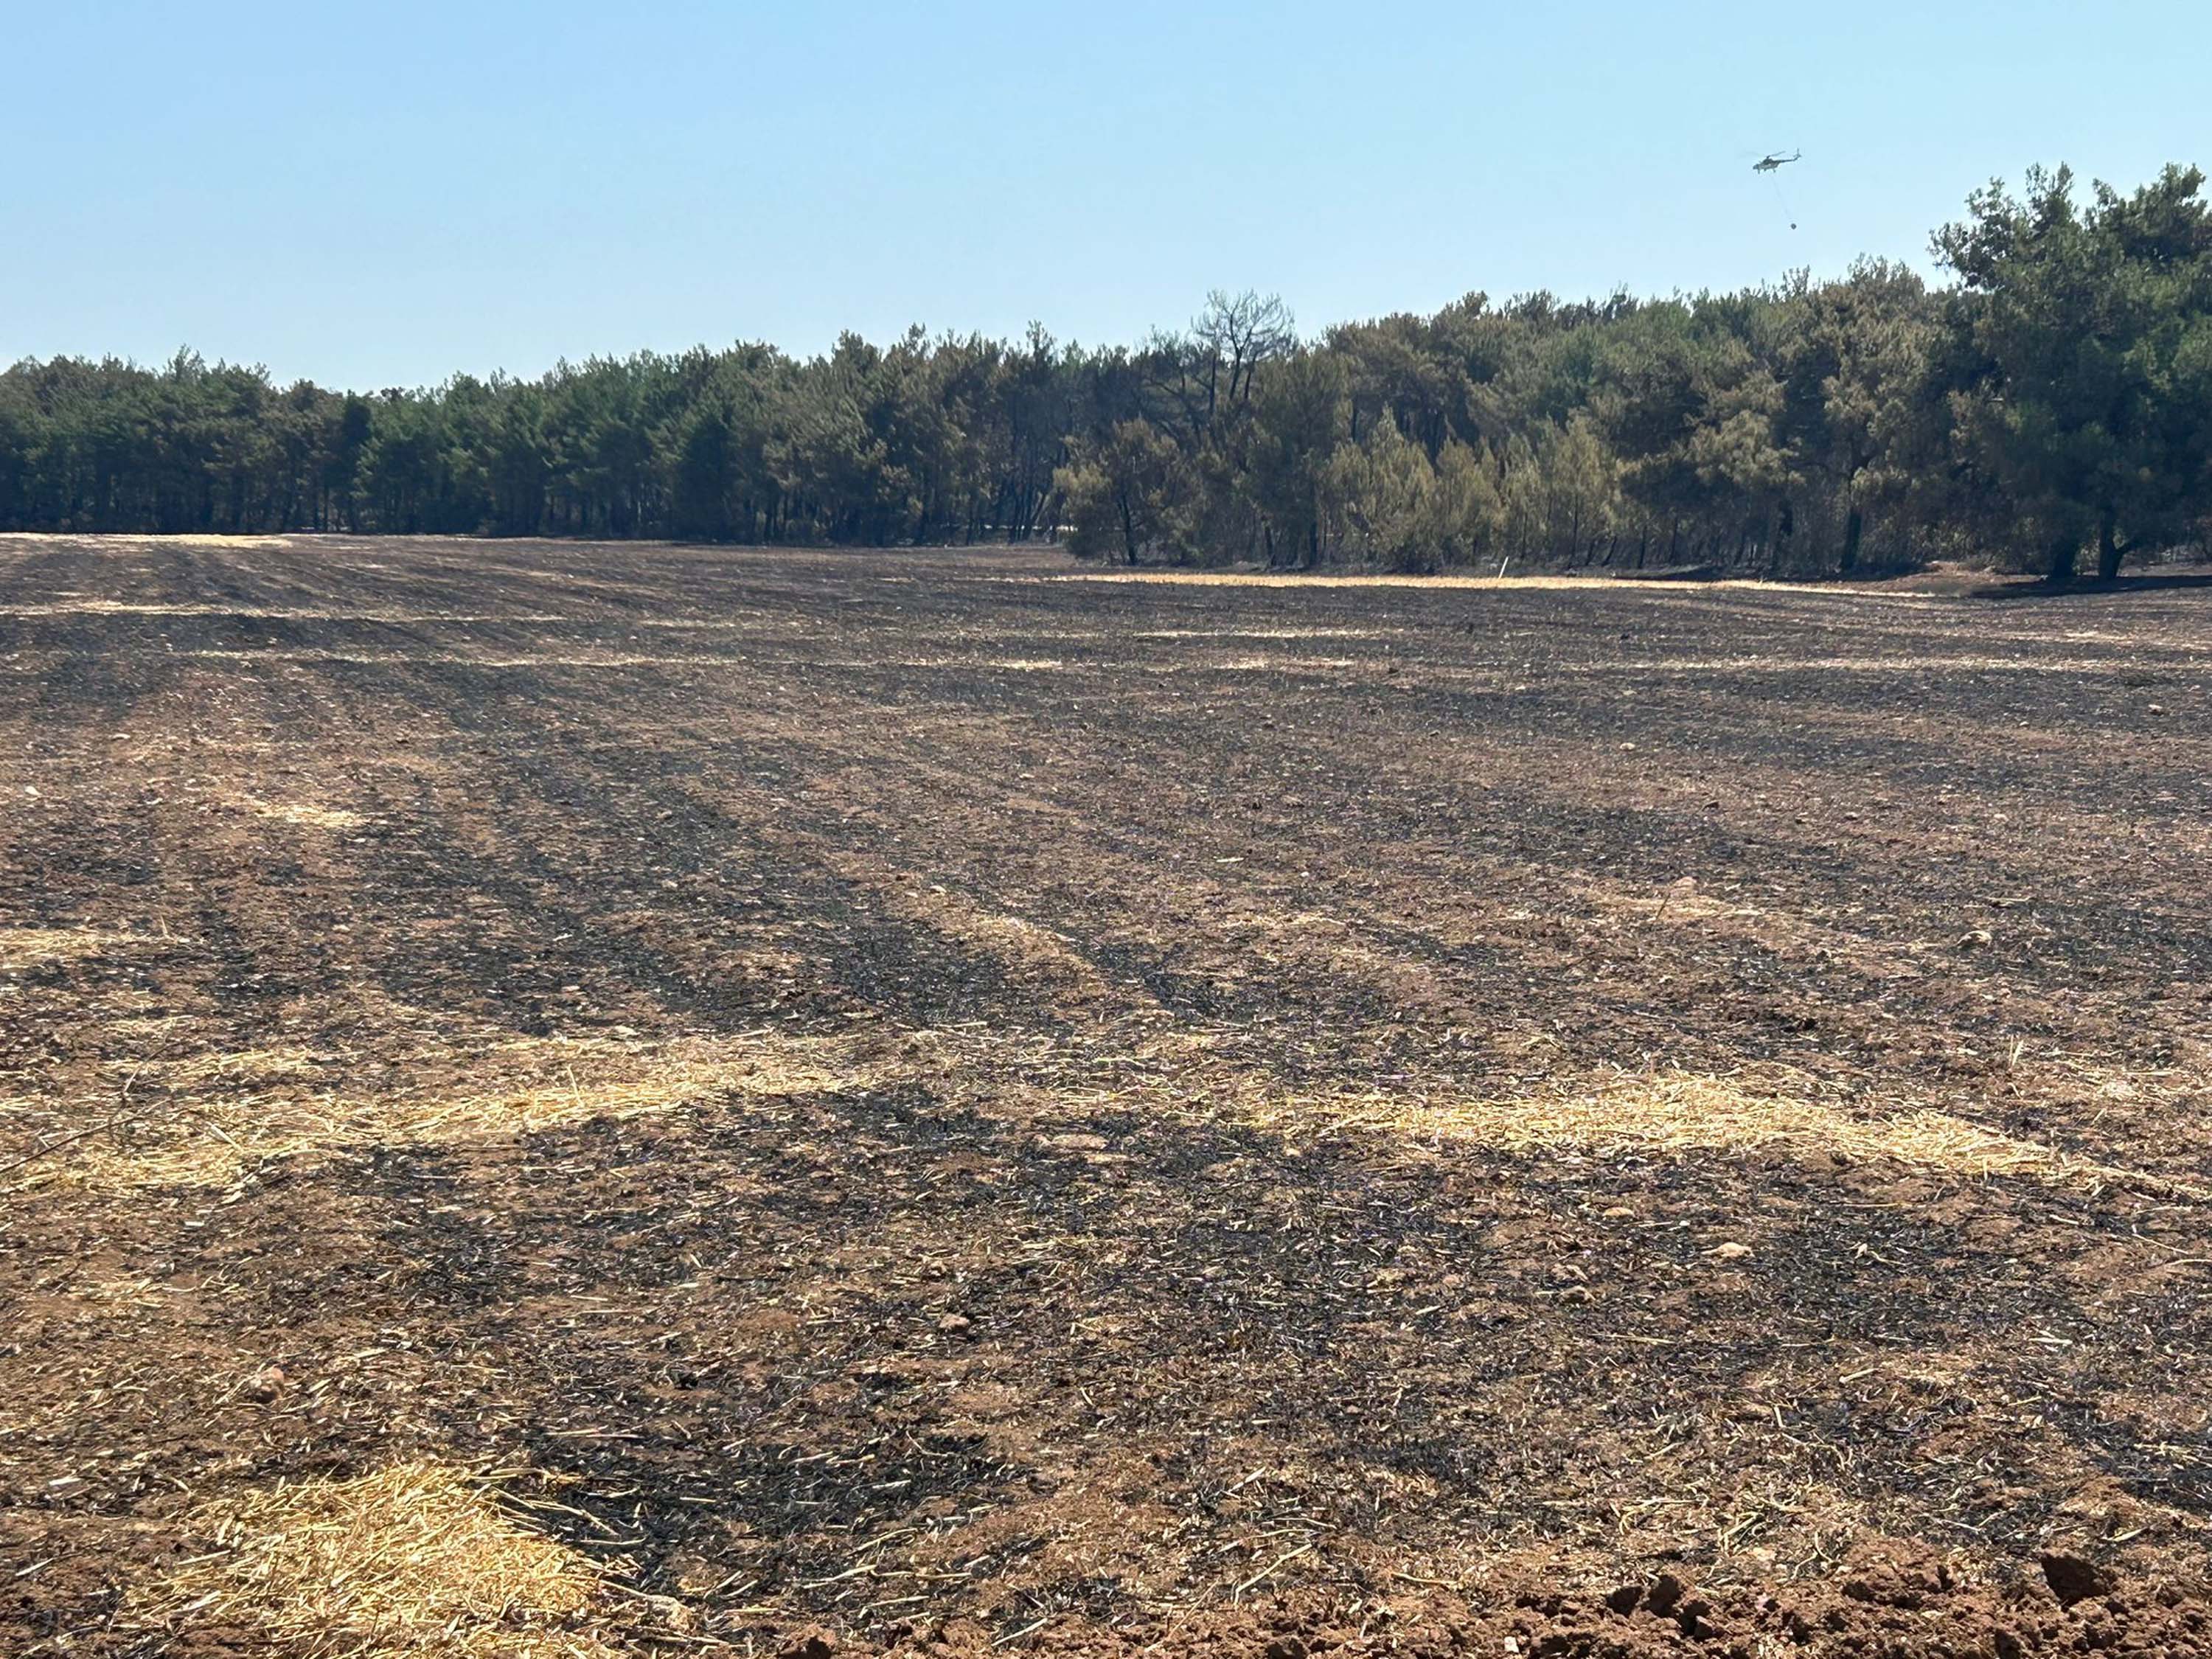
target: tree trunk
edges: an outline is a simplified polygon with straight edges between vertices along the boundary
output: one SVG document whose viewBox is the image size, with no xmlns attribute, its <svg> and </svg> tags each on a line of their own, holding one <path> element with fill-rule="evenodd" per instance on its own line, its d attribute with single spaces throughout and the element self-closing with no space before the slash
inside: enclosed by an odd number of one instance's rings
<svg viewBox="0 0 2212 1659">
<path fill-rule="evenodd" d="M 1840 558 L 1840 573 L 1847 576 L 1854 574 L 1858 565 L 1863 528 L 1863 520 L 1862 510 L 1854 504 L 1848 514 L 1844 542 Z"/>
</svg>

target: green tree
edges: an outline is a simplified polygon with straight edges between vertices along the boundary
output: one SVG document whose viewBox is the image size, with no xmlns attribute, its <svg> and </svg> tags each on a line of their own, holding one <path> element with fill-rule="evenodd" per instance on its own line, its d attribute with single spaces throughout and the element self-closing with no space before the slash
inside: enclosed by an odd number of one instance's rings
<svg viewBox="0 0 2212 1659">
<path fill-rule="evenodd" d="M 1103 443 L 1085 446 L 1055 478 L 1071 527 L 1069 550 L 1079 557 L 1102 557 L 1115 550 L 1132 567 L 1148 556 L 1183 556 L 1188 550 L 1179 533 L 1188 513 L 1192 490 L 1188 468 L 1177 444 L 1144 420 L 1117 422 Z"/>
<path fill-rule="evenodd" d="M 1436 471 L 1420 447 L 1407 438 L 1387 410 L 1361 441 L 1343 443 L 1333 453 L 1326 471 L 1325 490 L 1340 543 L 1362 561 L 1393 572 L 1431 571 L 1441 565 L 1445 550 L 1440 538 Z"/>
<path fill-rule="evenodd" d="M 2207 506 L 2205 363 L 2212 349 L 2212 217 L 2201 197 L 2202 173 L 2174 167 L 2129 198 L 2100 184 L 2086 211 L 2075 203 L 2070 171 L 2031 171 L 2020 199 L 1996 183 L 1971 198 L 1967 218 L 1937 233 L 1936 251 L 1960 276 L 1965 295 L 1954 315 L 1970 359 L 1954 400 L 1960 440 L 1968 454 L 2041 531 L 2052 581 L 2072 580 L 2084 544 L 2098 545 L 2100 575 L 2111 579 L 2128 551 L 2170 545 Z"/>
</svg>

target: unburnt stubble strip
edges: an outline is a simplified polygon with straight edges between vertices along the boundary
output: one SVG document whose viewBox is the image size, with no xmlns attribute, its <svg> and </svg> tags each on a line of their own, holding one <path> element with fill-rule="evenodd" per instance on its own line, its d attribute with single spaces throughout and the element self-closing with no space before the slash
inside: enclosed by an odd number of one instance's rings
<svg viewBox="0 0 2212 1659">
<path fill-rule="evenodd" d="M 203 1506 L 193 1521 L 213 1534 L 215 1547 L 179 1565 L 143 1600 L 140 1616 L 178 1628 L 209 1620 L 250 1626 L 279 1644 L 307 1652 L 432 1656 L 446 1659 L 596 1659 L 612 1651 L 588 1626 L 604 1606 L 604 1567 L 532 1528 L 500 1499 L 495 1484 L 479 1472 L 429 1461 L 406 1461 L 354 1479 L 281 1483 Z"/>
</svg>

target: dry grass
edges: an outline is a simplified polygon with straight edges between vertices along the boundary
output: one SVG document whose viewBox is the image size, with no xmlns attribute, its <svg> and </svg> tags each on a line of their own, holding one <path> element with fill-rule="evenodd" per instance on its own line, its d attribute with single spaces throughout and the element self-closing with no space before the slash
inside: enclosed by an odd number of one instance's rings
<svg viewBox="0 0 2212 1659">
<path fill-rule="evenodd" d="M 793 1037 L 769 1032 L 648 1042 L 608 1038 L 515 1040 L 465 1055 L 424 1055 L 418 1070 L 441 1081 L 372 1097 L 313 1086 L 334 1068 L 295 1048 L 218 1053 L 131 1066 L 141 1094 L 166 1085 L 170 1097 L 117 1112 L 107 1127 L 41 1160 L 28 1185 L 59 1182 L 105 1190 L 228 1186 L 273 1163 L 377 1146 L 494 1142 L 591 1121 L 655 1115 L 717 1096 L 789 1097 L 862 1087 L 921 1072 L 987 1114 L 1054 1116 L 1110 1103 L 1170 1116 L 1227 1117 L 1295 1134 L 1382 1133 L 1410 1142 L 1473 1145 L 1516 1154 L 1772 1151 L 1789 1157 L 1881 1160 L 1969 1178 L 2017 1178 L 2088 1189 L 2118 1185 L 2203 1200 L 2212 1193 L 2013 1135 L 1929 1105 L 1877 1113 L 1824 1098 L 1808 1077 L 1607 1072 L 1498 1098 L 1467 1098 L 1440 1077 L 1414 1077 L 1388 1091 L 1290 1095 L 1271 1076 L 1213 1050 L 1202 1035 L 1135 1033 L 1118 1062 L 1091 1045 L 1069 1054 L 1048 1041 L 1024 1047 L 942 1030 L 913 1032 L 896 1047 L 848 1037 Z M 1062 1000 L 1096 1004 L 1113 994 L 1109 982 L 1055 934 L 939 889 L 904 892 L 891 908 L 931 922 Z M 1339 957 L 1343 972 L 1376 965 Z"/>
<path fill-rule="evenodd" d="M 137 1116 L 120 1116 L 109 1131 L 52 1160 L 40 1176 L 106 1190 L 228 1185 L 253 1170 L 287 1159 L 379 1146 L 457 1144 L 513 1138 L 599 1118 L 632 1118 L 669 1111 L 715 1095 L 787 1096 L 826 1091 L 866 1080 L 848 1045 L 830 1039 L 798 1039 L 763 1034 L 724 1039 L 683 1039 L 650 1045 L 603 1039 L 536 1039 L 505 1043 L 474 1058 L 453 1088 L 366 1097 L 285 1087 L 299 1071 L 297 1050 L 264 1051 L 274 1065 L 258 1077 L 248 1066 L 255 1054 L 222 1054 L 173 1062 L 168 1080 L 251 1085 L 226 1097 L 171 1099 Z M 425 1067 L 450 1064 L 447 1057 L 432 1057 Z"/>
<path fill-rule="evenodd" d="M 1770 673 L 1784 675 L 1858 673 L 1887 676 L 1918 672 L 2019 672 L 2069 675 L 2109 672 L 2111 661 L 2100 658 L 2021 654 L 2008 656 L 1945 653 L 1913 655 L 1802 657 L 1773 654 L 1707 658 L 1643 657 L 1579 665 L 1562 672 L 1608 678 L 1621 672 L 1741 675 Z M 2133 672 L 2192 674 L 2194 663 L 2142 664 Z"/>
<path fill-rule="evenodd" d="M 130 936 L 86 927 L 0 927 L 0 969 L 14 969 L 94 957 L 132 941 Z"/>
<path fill-rule="evenodd" d="M 1297 1139 L 1339 1134 L 1386 1136 L 1401 1142 L 1473 1146 L 1520 1155 L 1564 1153 L 1594 1157 L 1763 1150 L 1787 1157 L 1889 1162 L 1964 1178 L 2017 1178 L 2089 1191 L 2118 1186 L 2197 1202 L 2212 1202 L 2212 1191 L 2149 1172 L 2106 1164 L 1925 1106 L 1876 1115 L 1817 1098 L 1813 1079 L 1782 1067 L 1760 1079 L 1679 1072 L 1602 1071 L 1508 1097 L 1469 1100 L 1437 1076 L 1411 1078 L 1395 1088 L 1358 1092 L 1286 1093 L 1273 1076 L 1221 1052 L 1207 1033 L 1169 1031 L 1131 1039 L 1117 1055 L 1091 1045 L 1076 1054 L 1035 1044 L 1021 1051 L 957 1029 L 910 1033 L 896 1064 L 927 1073 L 974 1110 L 1045 1118 L 1112 1109 L 1194 1121 L 1237 1121 Z M 1026 1083 L 962 1089 L 961 1079 L 994 1063 L 1024 1071 Z"/>
<path fill-rule="evenodd" d="M 1228 672 L 1340 672 L 1361 666 L 1359 660 L 1352 658 L 1306 658 L 1251 653 L 1203 660 L 1190 665 L 1199 670 Z"/>
<path fill-rule="evenodd" d="M 294 1046 L 262 1048 L 207 1051 L 182 1057 L 103 1061 L 102 1070 L 138 1080 L 140 1085 L 156 1083 L 172 1089 L 216 1083 L 264 1083 L 274 1079 L 311 1076 L 342 1057 L 319 1054 Z"/>
<path fill-rule="evenodd" d="M 358 828 L 368 821 L 364 815 L 344 810 L 299 802 L 272 802 L 252 796 L 240 796 L 239 804 L 247 811 L 262 817 L 290 823 L 333 830 L 346 830 Z"/>
<path fill-rule="evenodd" d="M 1200 629 L 1185 628 L 1143 630 L 1127 634 L 1127 638 L 1146 641 L 1242 640 L 1285 641 L 1328 639 L 1363 639 L 1394 637 L 1405 630 L 1375 628 L 1330 627 L 1286 627 Z M 1102 632 L 1089 637 L 1106 638 L 1113 636 Z"/>
<path fill-rule="evenodd" d="M 503 626 L 556 624 L 574 619 L 554 613 L 410 611 L 230 605 L 133 603 L 104 599 L 82 599 L 0 608 L 0 617 L 16 618 L 82 616 L 221 617 L 227 619 L 431 626 L 496 624 Z M 179 654 L 216 655 L 239 659 L 289 653 L 249 650 L 198 652 Z M 632 625 L 641 629 L 687 626 L 684 623 L 637 622 Z M 735 624 L 703 623 L 690 626 L 720 627 Z"/>
<path fill-rule="evenodd" d="M 1510 575 L 1287 573 L 1255 570 L 1109 570 L 1000 580 L 1270 588 L 1412 588 L 1425 591 L 1469 589 L 1527 590 L 1628 590 L 1658 597 L 1683 592 L 1704 593 L 1718 589 L 1751 589 L 1764 592 L 1833 592 L 1814 586 L 1740 579 L 1724 579 L 1689 585 L 1663 583 L 1651 580 L 1589 575 Z"/>
<path fill-rule="evenodd" d="M 154 534 L 134 532 L 82 532 L 64 536 L 21 531 L 0 532 L 0 544 L 51 546 L 55 544 L 104 550 L 135 550 L 161 548 L 180 548 L 222 550 L 284 549 L 294 545 L 294 538 L 284 535 L 258 534 L 225 535 L 184 532 Z"/>
<path fill-rule="evenodd" d="M 438 1656 L 440 1659 L 598 1659 L 611 1650 L 586 1627 L 603 1592 L 601 1572 L 590 1560 L 524 1524 L 501 1500 L 489 1480 L 465 1468 L 412 1461 L 353 1480 L 285 1483 L 203 1511 L 199 1520 L 214 1529 L 218 1549 L 181 1565 L 159 1592 L 155 1613 L 173 1624 L 196 1619 L 250 1626 L 279 1645 L 320 1655 Z"/>
<path fill-rule="evenodd" d="M 1565 1150 L 1595 1154 L 1774 1149 L 1790 1154 L 1827 1154 L 1860 1162 L 1885 1158 L 1917 1167 L 1971 1177 L 2016 1177 L 2080 1188 L 2118 1184 L 2154 1187 L 2198 1198 L 2212 1196 L 2162 1179 L 2099 1163 L 1934 1109 L 1916 1109 L 1884 1116 L 1862 1115 L 1809 1097 L 1747 1091 L 1729 1079 L 1699 1074 L 1620 1073 L 1575 1091 L 1507 1099 L 1453 1102 L 1416 1093 L 1346 1100 L 1331 1115 L 1339 1127 L 1384 1128 L 1411 1136 L 1471 1143 L 1519 1154 Z"/>
</svg>

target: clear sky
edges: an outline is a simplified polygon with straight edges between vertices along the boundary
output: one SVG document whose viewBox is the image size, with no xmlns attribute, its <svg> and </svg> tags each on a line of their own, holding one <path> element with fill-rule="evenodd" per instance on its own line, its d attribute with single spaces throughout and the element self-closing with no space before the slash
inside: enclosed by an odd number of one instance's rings
<svg viewBox="0 0 2212 1659">
<path fill-rule="evenodd" d="M 1126 340 L 1187 320 L 1211 286 L 1280 291 L 1304 326 L 1543 287 L 1564 295 L 1736 286 L 1875 251 L 1924 264 L 1927 235 L 1980 182 L 2044 160 L 2132 186 L 2169 161 L 2212 161 L 2212 6 L 2204 0 L 1804 0 L 1275 3 L 649 3 L 390 0 L 380 5 L 0 2 L 0 359 L 66 352 L 164 358 L 178 346 L 361 389 L 434 381 L 457 369 L 538 374 L 559 357 L 762 337 L 811 354 L 847 326 L 880 337 L 908 325 L 1011 334 L 1037 318 L 1064 338 Z M 1769 148 L 1804 150 L 1775 189 L 1747 169 Z"/>
</svg>

